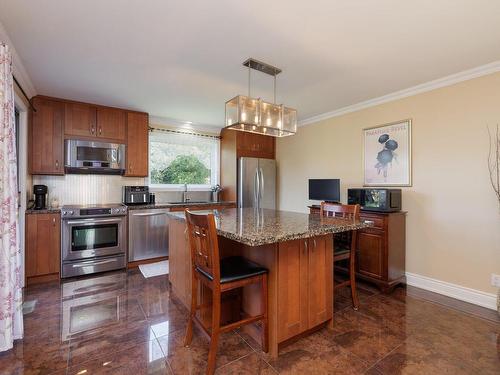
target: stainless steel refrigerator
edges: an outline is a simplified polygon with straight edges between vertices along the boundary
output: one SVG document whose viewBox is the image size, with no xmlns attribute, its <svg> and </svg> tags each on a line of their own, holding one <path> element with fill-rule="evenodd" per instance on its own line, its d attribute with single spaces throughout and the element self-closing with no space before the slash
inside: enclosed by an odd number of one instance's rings
<svg viewBox="0 0 500 375">
<path fill-rule="evenodd" d="M 241 157 L 238 162 L 238 207 L 254 207 L 272 209 L 276 209 L 276 161 L 271 159 Z"/>
</svg>

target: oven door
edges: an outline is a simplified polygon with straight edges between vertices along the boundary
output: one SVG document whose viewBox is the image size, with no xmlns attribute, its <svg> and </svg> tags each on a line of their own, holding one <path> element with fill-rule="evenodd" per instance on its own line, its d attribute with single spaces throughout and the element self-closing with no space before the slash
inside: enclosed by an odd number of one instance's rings
<svg viewBox="0 0 500 375">
<path fill-rule="evenodd" d="M 110 255 L 121 254 L 125 252 L 126 245 L 125 228 L 125 217 L 117 217 L 113 218 L 67 219 L 63 220 L 62 248 L 62 261 L 71 261 Z"/>
</svg>

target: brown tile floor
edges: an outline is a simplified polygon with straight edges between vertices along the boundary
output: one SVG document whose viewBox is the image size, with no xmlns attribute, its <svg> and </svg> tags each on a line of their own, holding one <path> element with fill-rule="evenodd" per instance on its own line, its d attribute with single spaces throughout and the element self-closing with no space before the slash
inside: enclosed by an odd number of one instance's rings
<svg viewBox="0 0 500 375">
<path fill-rule="evenodd" d="M 274 360 L 260 350 L 258 344 L 241 331 L 226 333 L 221 340 L 217 362 L 217 374 L 500 374 L 500 323 L 497 313 L 414 288 L 399 288 L 389 295 L 380 294 L 376 289 L 367 285 L 359 285 L 361 308 L 357 313 L 350 306 L 349 291 L 345 289 L 337 293 L 335 301 L 335 327 L 333 331 L 323 329 L 282 349 L 278 358 Z M 25 338 L 15 344 L 14 350 L 0 354 L 0 374 L 204 374 L 208 350 L 207 341 L 197 332 L 190 348 L 183 347 L 182 342 L 188 313 L 171 295 L 167 279 L 163 277 L 144 279 L 138 270 L 111 274 L 62 284 L 54 283 L 27 288 L 25 295 Z"/>
</svg>

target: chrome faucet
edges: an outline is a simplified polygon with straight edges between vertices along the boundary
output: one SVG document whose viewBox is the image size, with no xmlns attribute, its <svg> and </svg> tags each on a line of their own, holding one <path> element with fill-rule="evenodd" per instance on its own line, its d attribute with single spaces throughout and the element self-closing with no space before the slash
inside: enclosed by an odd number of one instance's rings
<svg viewBox="0 0 500 375">
<path fill-rule="evenodd" d="M 188 191 L 187 184 L 184 184 L 183 196 L 182 199 L 183 203 L 185 203 L 189 202 L 190 198 L 188 198 Z"/>
</svg>

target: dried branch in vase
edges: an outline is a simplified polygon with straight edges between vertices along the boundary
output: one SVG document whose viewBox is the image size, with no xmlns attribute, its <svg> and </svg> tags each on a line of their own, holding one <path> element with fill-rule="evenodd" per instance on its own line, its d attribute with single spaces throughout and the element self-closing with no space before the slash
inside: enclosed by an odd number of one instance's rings
<svg viewBox="0 0 500 375">
<path fill-rule="evenodd" d="M 488 126 L 489 145 L 488 162 L 488 166 L 490 177 L 490 181 L 493 188 L 497 196 L 498 201 L 500 206 L 500 137 L 499 126 L 497 123 L 493 136 Z"/>
</svg>

